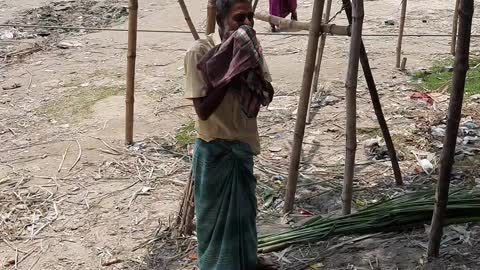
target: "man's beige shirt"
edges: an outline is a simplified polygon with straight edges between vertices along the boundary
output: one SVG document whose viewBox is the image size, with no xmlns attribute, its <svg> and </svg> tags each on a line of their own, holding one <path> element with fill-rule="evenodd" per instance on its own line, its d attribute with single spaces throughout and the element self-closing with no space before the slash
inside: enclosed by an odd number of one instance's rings
<svg viewBox="0 0 480 270">
<path fill-rule="evenodd" d="M 226 94 L 222 102 L 209 118 L 205 121 L 198 119 L 196 124 L 196 128 L 199 138 L 207 142 L 217 139 L 222 139 L 230 141 L 237 141 L 249 144 L 255 154 L 260 154 L 260 142 L 259 138 L 256 118 L 248 118 L 242 110 L 238 95 L 237 95 L 230 89 Z M 207 87 L 202 74 L 197 68 L 197 64 L 206 53 L 215 46 L 210 36 L 205 39 L 197 40 L 187 52 L 185 58 L 184 67 L 186 79 L 185 92 L 185 98 L 189 99 L 205 97 L 207 94 Z M 271 82 L 271 77 L 265 64 L 264 69 L 266 79 Z"/>
</svg>

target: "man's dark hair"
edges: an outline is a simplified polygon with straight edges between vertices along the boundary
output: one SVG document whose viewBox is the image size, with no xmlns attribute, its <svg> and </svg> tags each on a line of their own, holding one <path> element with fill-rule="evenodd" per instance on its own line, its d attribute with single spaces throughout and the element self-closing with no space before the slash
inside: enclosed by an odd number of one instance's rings
<svg viewBox="0 0 480 270">
<path fill-rule="evenodd" d="M 217 15 L 220 19 L 224 19 L 229 13 L 233 6 L 237 3 L 251 3 L 251 1 L 247 0 L 216 0 Z"/>
</svg>

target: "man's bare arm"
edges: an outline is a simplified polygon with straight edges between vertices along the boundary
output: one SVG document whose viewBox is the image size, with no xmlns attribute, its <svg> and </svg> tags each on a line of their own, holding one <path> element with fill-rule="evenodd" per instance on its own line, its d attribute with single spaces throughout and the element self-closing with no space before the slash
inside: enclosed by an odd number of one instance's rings
<svg viewBox="0 0 480 270">
<path fill-rule="evenodd" d="M 209 91 L 208 95 L 204 97 L 200 98 L 195 98 L 191 100 L 193 100 L 193 104 L 197 115 L 201 120 L 207 120 L 211 115 L 218 107 L 221 103 L 226 93 L 226 89 L 222 88 L 223 89 L 218 89 Z"/>
</svg>

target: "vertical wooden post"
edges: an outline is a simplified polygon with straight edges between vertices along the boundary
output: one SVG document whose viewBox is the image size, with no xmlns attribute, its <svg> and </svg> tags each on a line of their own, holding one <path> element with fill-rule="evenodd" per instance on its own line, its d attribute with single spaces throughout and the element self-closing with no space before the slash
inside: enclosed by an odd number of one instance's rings
<svg viewBox="0 0 480 270">
<path fill-rule="evenodd" d="M 444 146 L 441 157 L 439 176 L 439 180 L 437 186 L 435 207 L 433 214 L 428 247 L 427 252 L 429 257 L 438 257 L 443 231 L 444 222 L 447 212 L 448 197 L 450 181 L 450 176 L 454 160 L 458 129 L 461 118 L 462 104 L 463 102 L 466 74 L 469 68 L 469 58 L 471 31 L 474 6 L 474 0 L 461 0 L 459 6 L 459 27 L 453 79 L 452 84 L 452 91 L 449 106 L 446 134 L 444 141 Z"/>
<path fill-rule="evenodd" d="M 300 162 L 303 140 L 305 129 L 305 125 L 307 110 L 315 64 L 316 52 L 317 50 L 322 21 L 322 16 L 324 5 L 324 0 L 315 0 L 312 13 L 312 20 L 309 32 L 309 37 L 301 89 L 294 135 L 292 154 L 290 158 L 290 166 L 285 198 L 284 212 L 289 213 L 293 208 L 294 202 L 298 179 L 298 173 Z"/>
<path fill-rule="evenodd" d="M 452 31 L 451 42 L 451 54 L 455 56 L 456 42 L 457 38 L 458 24 L 458 14 L 459 4 L 460 0 L 456 0 L 455 5 L 455 7 L 453 17 Z"/>
<path fill-rule="evenodd" d="M 346 111 L 347 115 L 346 120 L 346 146 L 345 169 L 342 197 L 343 204 L 342 211 L 344 215 L 351 214 L 351 209 L 355 161 L 355 157 L 357 144 L 356 139 L 356 95 L 358 76 L 358 72 L 362 34 L 363 19 L 364 15 L 363 0 L 352 0 L 353 12 L 352 33 L 351 37 L 349 61 L 346 82 Z"/>
<path fill-rule="evenodd" d="M 184 1 L 185 0 L 178 0 L 180 6 L 183 13 L 184 17 L 191 32 L 195 40 L 197 40 L 200 38 L 196 29 L 190 17 L 188 10 Z"/>
<path fill-rule="evenodd" d="M 126 119 L 125 142 L 129 145 L 133 143 L 133 135 L 134 113 L 134 99 L 135 77 L 136 45 L 137 47 L 137 31 L 138 9 L 138 0 L 129 0 L 129 6 L 128 39 L 127 67 L 126 90 Z"/>
<path fill-rule="evenodd" d="M 311 107 L 311 104 L 314 93 L 316 93 L 318 89 L 319 78 L 321 67 L 321 63 L 323 58 L 323 54 L 326 42 L 327 35 L 326 33 L 322 33 L 317 53 L 317 57 L 316 64 L 314 72 L 314 76 L 312 88 L 310 94 L 308 106 L 307 111 L 307 116 L 306 123 L 310 125 L 311 119 L 310 111 Z M 331 8 L 332 4 L 332 0 L 327 0 L 326 5 L 324 17 L 324 25 L 328 24 L 330 17 Z"/>
<path fill-rule="evenodd" d="M 409 0 L 402 0 L 402 7 L 401 12 L 400 23 L 398 39 L 396 50 L 396 68 L 400 68 L 402 51 L 402 45 L 403 35 L 405 23 L 406 14 L 407 2 Z"/>
<path fill-rule="evenodd" d="M 214 0 L 208 0 L 207 11 L 207 25 L 206 34 L 208 35 L 215 32 L 216 16 L 216 1 Z"/>
<path fill-rule="evenodd" d="M 389 131 L 387 123 L 385 119 L 381 105 L 380 100 L 375 82 L 370 66 L 367 53 L 364 45 L 362 40 L 360 51 L 360 60 L 371 98 L 373 107 L 381 129 L 389 154 L 391 161 L 396 183 L 398 185 L 402 185 L 403 181 L 400 168 L 399 166 L 395 148 Z M 348 20 L 351 25 L 352 22 L 352 8 L 349 0 L 342 0 L 343 5 Z"/>
</svg>

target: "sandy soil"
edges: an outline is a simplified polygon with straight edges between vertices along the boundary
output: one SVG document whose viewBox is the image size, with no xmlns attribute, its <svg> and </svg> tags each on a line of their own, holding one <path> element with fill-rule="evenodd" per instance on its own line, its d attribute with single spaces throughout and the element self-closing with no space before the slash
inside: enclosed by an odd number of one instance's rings
<svg viewBox="0 0 480 270">
<path fill-rule="evenodd" d="M 19 88 L 0 91 L 0 187 L 0 224 L 0 268 L 15 269 L 15 257 L 18 269 L 126 269 L 143 266 L 147 248 L 140 245 L 152 238 L 160 224 L 167 224 L 176 211 L 189 169 L 189 161 L 185 151 L 172 148 L 177 130 L 194 119 L 192 108 L 182 97 L 183 55 L 192 42 L 190 34 L 166 34 L 140 33 L 138 38 L 135 139 L 138 143 L 132 148 L 124 148 L 124 87 L 126 63 L 126 32 L 101 32 L 59 36 L 62 40 L 79 46 L 61 50 L 54 43 L 24 58 L 0 63 L 0 85 L 21 84 Z M 272 176 L 285 175 L 294 126 L 296 105 L 302 76 L 307 38 L 303 36 L 262 36 L 261 40 L 274 82 L 277 96 L 271 106 L 261 112 L 259 121 L 264 151 L 257 161 L 257 171 L 265 185 L 275 186 Z M 392 37 L 366 37 L 365 42 L 382 99 L 384 110 L 399 151 L 405 157 L 401 164 L 408 185 L 413 184 L 415 161 L 410 150 L 425 149 L 428 144 L 427 134 L 417 131 L 445 115 L 448 98 L 445 94 L 436 96 L 439 102 L 435 108 L 420 105 L 408 99 L 415 87 L 409 84 L 410 77 L 394 69 L 396 39 Z M 344 82 L 348 50 L 348 38 L 329 36 L 321 74 L 321 86 L 328 95 L 338 98 L 338 103 L 315 109 L 313 123 L 306 129 L 302 181 L 340 181 L 341 170 L 325 166 L 344 162 Z M 352 249 L 341 250 L 327 258 L 319 269 L 370 269 L 371 262 L 380 259 L 383 269 L 412 269 L 422 266 L 421 260 L 427 238 L 425 234 L 417 234 L 414 245 L 406 235 L 400 241 L 378 240 L 353 249 L 359 255 L 351 258 Z M 406 33 L 449 33 L 453 3 L 439 0 L 420 0 L 409 3 Z M 187 29 L 176 0 L 145 0 L 140 3 L 139 29 Z M 433 60 L 447 57 L 450 38 L 406 38 L 404 43 L 404 56 L 408 58 L 407 69 L 412 70 L 430 66 Z M 400 1 L 386 0 L 382 1 L 366 1 L 365 33 L 396 33 L 397 26 L 385 26 L 384 20 L 398 20 Z M 359 167 L 356 178 L 359 186 L 378 187 L 376 192 L 389 192 L 393 178 L 388 162 Z M 360 76 L 358 110 L 359 143 L 372 138 L 379 131 L 362 75 Z M 44 5 L 53 1 L 0 1 L 0 23 L 15 18 L 23 11 Z M 317 214 L 338 209 L 339 196 L 323 196 L 304 205 Z M 186 0 L 192 17 L 199 30 L 205 26 L 206 1 Z M 263 209 L 260 222 L 265 225 L 279 222 L 278 214 L 282 203 L 279 198 L 274 209 Z M 312 1 L 299 0 L 299 20 L 310 17 Z M 322 188 L 320 183 L 317 189 L 305 188 L 299 190 L 299 198 L 307 197 Z M 476 104 L 469 104 L 468 110 L 475 121 L 479 121 Z M 171 269 L 182 269 L 181 265 L 192 265 L 190 260 L 170 264 Z M 268 32 L 269 24 L 257 22 L 256 27 L 259 32 Z M 480 263 L 459 261 L 460 265 L 473 270 Z M 359 162 L 367 160 L 360 144 L 357 157 Z M 341 13 L 333 23 L 346 24 Z M 261 1 L 259 8 L 267 11 L 267 1 Z M 472 50 L 479 46 L 478 39 L 472 39 Z M 0 46 L 23 46 L 0 41 Z M 339 1 L 334 2 L 333 12 L 340 10 Z M 126 22 L 113 26 L 126 29 Z M 403 260 L 391 259 L 398 255 L 408 259 Z M 282 150 L 269 151 L 273 146 Z"/>
</svg>

